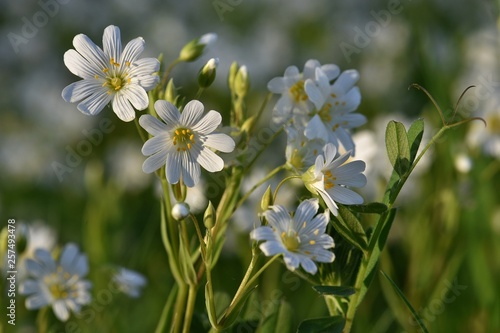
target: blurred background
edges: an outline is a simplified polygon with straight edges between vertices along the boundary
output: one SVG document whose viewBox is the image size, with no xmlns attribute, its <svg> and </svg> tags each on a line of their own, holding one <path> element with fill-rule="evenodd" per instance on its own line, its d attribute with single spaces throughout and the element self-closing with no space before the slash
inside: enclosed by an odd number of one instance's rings
<svg viewBox="0 0 500 333">
<path fill-rule="evenodd" d="M 64 67 L 63 56 L 76 34 L 84 33 L 100 46 L 104 28 L 111 24 L 120 26 L 123 44 L 140 35 L 147 41 L 143 56 L 156 57 L 162 52 L 167 63 L 175 59 L 183 45 L 207 32 L 217 32 L 218 40 L 199 61 L 176 67 L 172 74 L 181 93 L 192 99 L 196 91 L 196 73 L 211 56 L 220 58 L 216 81 L 201 98 L 207 108 L 218 110 L 227 116 L 230 98 L 226 83 L 228 69 L 233 60 L 248 67 L 252 91 L 248 112 L 255 112 L 267 93 L 267 82 L 293 64 L 300 69 L 309 58 L 360 71 L 361 104 L 358 111 L 368 116 L 368 123 L 355 132 L 358 154 L 367 164 L 368 185 L 361 191 L 367 202 L 379 200 L 391 167 L 385 154 L 384 135 L 387 122 L 393 118 L 408 125 L 420 116 L 425 120 L 427 141 L 442 126 L 438 112 L 422 92 L 407 87 L 416 82 L 428 90 L 442 108 L 446 118 L 451 120 L 458 97 L 468 86 L 475 85 L 460 101 L 454 120 L 481 116 L 489 125 L 476 121 L 453 129 L 432 148 L 410 179 L 398 202 L 399 210 L 379 267 L 393 278 L 422 317 L 431 332 L 500 332 L 500 82 L 498 20 L 498 1 L 407 0 L 347 1 L 256 0 L 161 1 L 1 0 L 0 23 L 0 227 L 11 217 L 37 231 L 31 237 L 47 248 L 75 241 L 90 258 L 94 297 L 92 320 L 72 318 L 79 330 L 70 330 L 62 324 L 56 332 L 153 332 L 172 284 L 160 236 L 158 188 L 155 178 L 142 172 L 141 142 L 133 123 L 122 123 L 108 107 L 96 117 L 87 117 L 61 98 L 62 88 L 78 79 Z M 418 327 L 385 278 L 377 277 L 358 311 L 353 332 L 418 332 Z M 257 221 L 258 193 L 234 215 L 215 288 L 231 296 L 237 288 L 249 256 L 247 250 L 234 244 L 248 244 L 248 232 Z M 282 265 L 274 265 L 264 278 L 260 293 L 263 299 L 279 299 L 302 306 L 294 308 L 293 330 L 305 318 L 326 316 L 326 306 L 310 286 L 287 275 Z M 99 293 L 107 287 L 101 273 L 109 265 L 123 266 L 142 273 L 149 280 L 139 300 L 118 296 L 99 302 Z M 264 155 L 243 189 L 247 189 L 284 159 L 284 137 Z M 216 197 L 222 186 L 215 175 L 191 192 L 192 208 L 202 213 L 210 196 Z M 18 306 L 17 327 L 3 327 L 9 332 L 34 332 L 35 313 Z M 208 319 L 199 317 L 193 325 L 193 332 L 203 332 Z M 266 108 L 269 117 L 273 103 Z M 25 300 L 18 295 L 19 306 Z M 2 293 L 2 308 L 6 299 Z"/>
</svg>

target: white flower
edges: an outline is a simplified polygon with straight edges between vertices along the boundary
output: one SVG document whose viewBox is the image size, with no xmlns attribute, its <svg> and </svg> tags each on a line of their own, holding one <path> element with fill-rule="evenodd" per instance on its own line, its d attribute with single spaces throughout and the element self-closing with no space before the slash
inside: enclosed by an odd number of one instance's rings
<svg viewBox="0 0 500 333">
<path fill-rule="evenodd" d="M 141 290 L 147 283 L 146 278 L 142 274 L 125 268 L 121 268 L 113 275 L 112 279 L 118 289 L 125 294 L 133 298 L 138 298 L 141 294 Z"/>
<path fill-rule="evenodd" d="M 361 95 L 358 87 L 354 86 L 359 78 L 359 73 L 355 70 L 348 70 L 343 72 L 335 81 L 333 85 L 330 85 L 330 80 L 326 73 L 320 68 L 316 68 L 315 73 L 315 78 L 306 80 L 304 86 L 306 94 L 313 103 L 315 107 L 315 111 L 306 116 L 305 124 L 306 122 L 305 135 L 310 139 L 320 138 L 327 142 L 331 142 L 338 146 L 339 141 L 347 151 L 354 151 L 355 146 L 348 130 L 354 128 L 358 127 L 366 123 L 366 116 L 352 112 L 359 106 L 361 99 Z"/>
<path fill-rule="evenodd" d="M 309 139 L 305 136 L 303 131 L 299 131 L 293 127 L 289 126 L 285 128 L 287 135 L 286 157 L 287 163 L 295 172 L 302 174 L 310 167 L 315 164 L 316 157 L 321 153 L 326 142 L 321 139 Z"/>
<path fill-rule="evenodd" d="M 62 321 L 68 321 L 71 309 L 74 313 L 79 313 L 81 306 L 90 303 L 91 297 L 89 290 L 91 286 L 90 282 L 82 279 L 88 272 L 88 263 L 86 255 L 80 253 L 76 244 L 69 243 L 62 250 L 59 260 L 56 262 L 50 253 L 44 249 L 38 249 L 35 253 L 35 260 L 27 259 L 26 266 L 28 273 L 34 278 L 25 280 L 20 286 L 20 293 L 28 296 L 25 304 L 28 309 L 38 309 L 46 306 L 51 305 L 57 318 Z"/>
<path fill-rule="evenodd" d="M 165 123 L 150 115 L 144 115 L 140 117 L 139 122 L 144 129 L 154 136 L 145 143 L 141 152 L 148 157 L 143 165 L 143 172 L 150 173 L 166 165 L 166 176 L 169 183 L 175 184 L 181 180 L 187 187 L 193 187 L 198 183 L 200 176 L 200 165 L 209 172 L 216 172 L 222 170 L 225 162 L 209 148 L 212 148 L 227 153 L 233 151 L 235 144 L 232 138 L 222 133 L 212 133 L 222 121 L 221 115 L 217 111 L 211 110 L 203 117 L 203 104 L 196 100 L 191 101 L 185 105 L 182 114 L 172 103 L 159 99 L 154 106 L 158 115 Z"/>
<path fill-rule="evenodd" d="M 329 213 L 327 209 L 323 214 L 315 215 L 319 207 L 318 199 L 310 199 L 302 202 L 298 207 L 293 218 L 283 206 L 277 205 L 263 213 L 270 226 L 262 226 L 254 230 L 250 233 L 250 237 L 258 241 L 265 241 L 258 246 L 266 256 L 272 256 L 282 253 L 284 257 L 284 261 L 288 269 L 293 271 L 301 265 L 304 270 L 312 274 L 317 273 L 317 267 L 314 261 L 328 263 L 333 262 L 335 256 L 332 252 L 327 250 L 334 247 L 334 242 L 332 237 L 325 233 L 329 218 Z"/>
<path fill-rule="evenodd" d="M 208 33 L 203 35 L 199 38 L 198 43 L 201 44 L 205 45 L 205 47 L 208 47 L 216 42 L 218 35 L 215 33 Z"/>
<path fill-rule="evenodd" d="M 154 88 L 159 81 L 159 77 L 154 73 L 159 70 L 160 62 L 154 58 L 138 59 L 144 48 L 145 42 L 142 37 L 135 38 L 127 44 L 122 51 L 119 27 L 110 25 L 104 30 L 103 41 L 103 49 L 94 44 L 86 35 L 80 34 L 74 37 L 73 42 L 75 49 L 68 50 L 64 55 L 64 63 L 72 73 L 84 79 L 69 85 L 62 92 L 63 99 L 68 102 L 79 102 L 77 107 L 83 114 L 96 115 L 110 102 L 114 111 L 121 120 L 129 122 L 135 118 L 134 108 L 138 110 L 145 110 L 150 103 L 146 92 Z"/>
<path fill-rule="evenodd" d="M 339 69 L 336 65 L 330 64 L 321 66 L 317 60 L 310 59 L 305 63 L 303 73 L 300 73 L 296 66 L 291 66 L 286 69 L 283 77 L 276 77 L 269 81 L 268 85 L 268 89 L 275 94 L 282 94 L 273 110 L 273 123 L 281 124 L 289 120 L 296 112 L 301 113 L 309 113 L 313 106 L 305 90 L 304 85 L 306 80 L 314 78 L 316 68 L 322 68 L 330 81 L 339 75 Z"/>
<path fill-rule="evenodd" d="M 363 204 L 363 198 L 358 194 L 346 186 L 361 187 L 365 186 L 367 179 L 362 173 L 365 169 L 365 163 L 359 160 L 346 163 L 350 156 L 350 151 L 336 158 L 337 148 L 331 143 L 327 143 L 323 150 L 325 155 L 319 155 L 316 159 L 315 165 L 311 166 L 309 170 L 303 174 L 302 178 L 306 187 L 311 193 L 320 195 L 328 207 L 336 217 L 338 213 L 338 207 L 336 203 L 348 205 L 351 204 Z"/>
</svg>

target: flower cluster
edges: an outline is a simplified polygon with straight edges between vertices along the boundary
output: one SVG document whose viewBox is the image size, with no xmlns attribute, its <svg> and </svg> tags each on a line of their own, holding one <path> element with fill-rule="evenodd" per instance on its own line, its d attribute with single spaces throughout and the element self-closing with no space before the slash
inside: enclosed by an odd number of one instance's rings
<svg viewBox="0 0 500 333">
<path fill-rule="evenodd" d="M 267 85 L 271 92 L 281 95 L 273 110 L 273 121 L 279 124 L 284 124 L 287 136 L 286 158 L 290 169 L 302 175 L 306 187 L 314 194 L 320 195 L 334 215 L 337 215 L 337 203 L 346 204 L 360 204 L 364 200 L 347 186 L 360 187 L 366 185 L 366 178 L 362 173 L 366 167 L 363 161 L 348 161 L 355 152 L 355 146 L 349 130 L 365 124 L 366 118 L 362 115 L 354 112 L 360 104 L 361 98 L 359 88 L 355 85 L 359 78 L 357 70 L 348 70 L 341 73 L 339 67 L 333 64 L 321 65 L 317 60 L 308 60 L 302 73 L 294 66 L 287 67 L 283 77 L 274 78 Z M 340 149 L 345 150 L 344 154 L 339 154 Z"/>
</svg>

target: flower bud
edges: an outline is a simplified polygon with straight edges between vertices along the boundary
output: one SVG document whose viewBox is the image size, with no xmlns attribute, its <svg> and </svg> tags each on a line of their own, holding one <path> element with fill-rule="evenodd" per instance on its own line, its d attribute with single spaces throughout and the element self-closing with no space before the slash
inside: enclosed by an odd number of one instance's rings
<svg viewBox="0 0 500 333">
<path fill-rule="evenodd" d="M 244 64 L 239 69 L 235 77 L 234 84 L 234 90 L 237 95 L 241 98 L 245 97 L 248 92 L 250 83 L 249 80 L 247 68 Z"/>
<path fill-rule="evenodd" d="M 317 189 L 313 186 L 312 185 L 312 184 L 317 182 L 318 180 L 315 173 L 315 165 L 312 165 L 302 176 L 302 180 L 304 184 L 308 191 L 310 191 L 313 195 L 317 195 L 318 193 Z"/>
<path fill-rule="evenodd" d="M 237 62 L 233 62 L 230 67 L 228 75 L 228 85 L 231 91 L 234 91 L 234 84 L 235 78 L 239 68 L 239 66 Z"/>
<path fill-rule="evenodd" d="M 188 43 L 181 49 L 178 60 L 187 62 L 191 62 L 199 58 L 203 53 L 206 47 L 215 42 L 218 36 L 214 33 L 210 33 L 204 35 L 199 38 L 193 40 Z"/>
<path fill-rule="evenodd" d="M 269 185 L 264 194 L 261 200 L 261 204 L 260 204 L 262 212 L 268 210 L 269 206 L 273 205 L 273 197 L 271 189 L 271 186 Z"/>
<path fill-rule="evenodd" d="M 171 212 L 173 218 L 177 220 L 178 221 L 180 221 L 187 217 L 190 213 L 190 208 L 188 204 L 184 202 L 179 202 L 174 205 Z"/>
<path fill-rule="evenodd" d="M 214 207 L 210 200 L 207 208 L 204 214 L 203 221 L 206 228 L 210 230 L 214 225 L 215 224 L 216 216 L 216 212 Z"/>
<path fill-rule="evenodd" d="M 164 98 L 165 100 L 175 105 L 176 99 L 177 98 L 176 89 L 174 84 L 173 79 L 170 79 L 167 84 L 166 89 L 165 87 Z"/>
<path fill-rule="evenodd" d="M 206 88 L 210 86 L 213 82 L 216 76 L 216 69 L 219 63 L 219 59 L 217 58 L 211 58 L 200 71 L 198 77 L 198 83 L 201 88 Z"/>
</svg>

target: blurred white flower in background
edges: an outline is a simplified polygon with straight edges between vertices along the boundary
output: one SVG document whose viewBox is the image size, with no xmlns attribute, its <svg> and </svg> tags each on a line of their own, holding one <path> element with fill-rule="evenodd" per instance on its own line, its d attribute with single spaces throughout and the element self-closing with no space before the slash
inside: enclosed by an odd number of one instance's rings
<svg viewBox="0 0 500 333">
<path fill-rule="evenodd" d="M 138 298 L 142 292 L 142 288 L 144 288 L 147 283 L 147 279 L 141 274 L 135 271 L 128 269 L 124 268 L 120 268 L 112 275 L 112 280 L 115 284 L 118 289 L 125 294 L 130 297 L 134 298 Z"/>
</svg>

